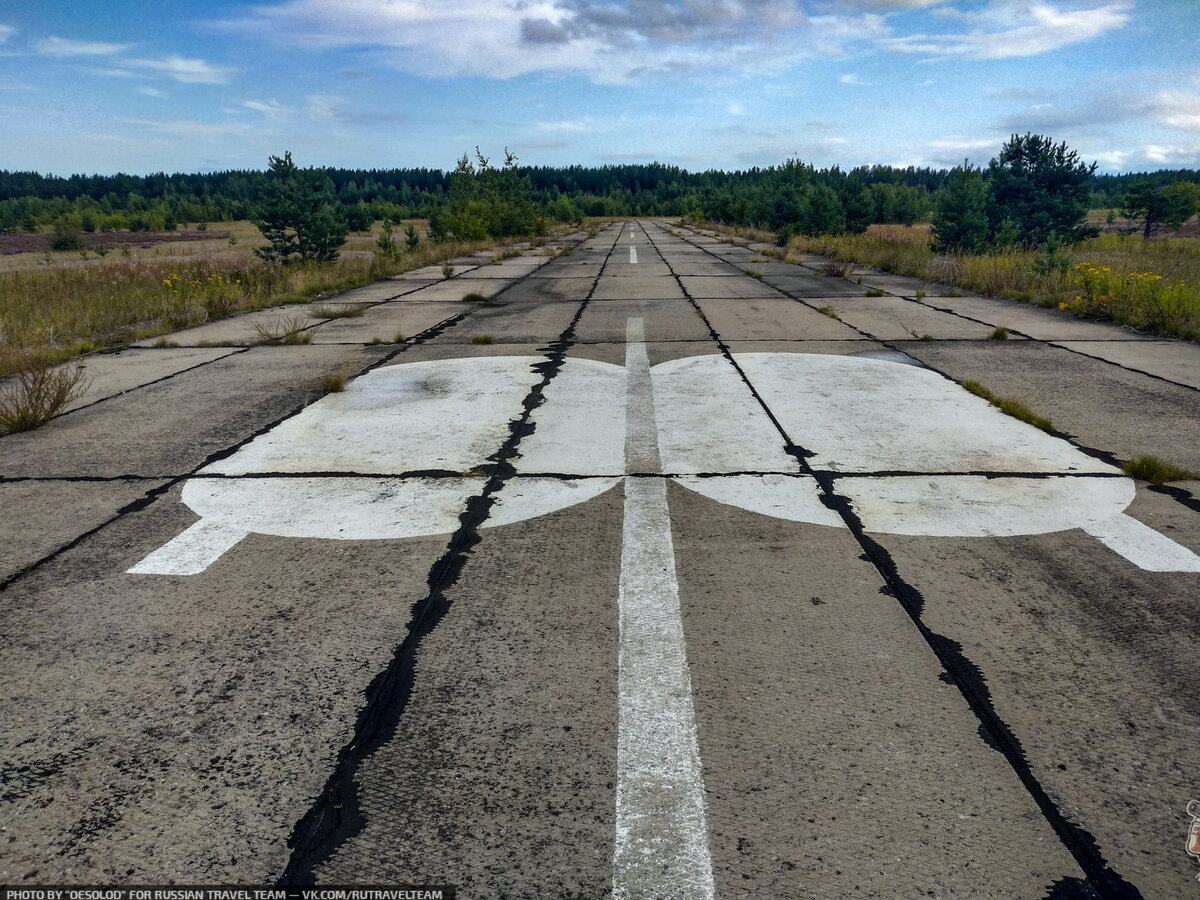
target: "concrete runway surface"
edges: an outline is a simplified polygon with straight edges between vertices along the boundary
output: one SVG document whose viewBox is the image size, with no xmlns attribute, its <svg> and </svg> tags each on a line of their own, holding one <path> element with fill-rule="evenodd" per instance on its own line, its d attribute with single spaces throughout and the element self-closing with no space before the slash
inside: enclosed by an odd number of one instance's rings
<svg viewBox="0 0 1200 900">
<path fill-rule="evenodd" d="M 1124 477 L 1119 460 L 1149 453 L 1200 470 L 1200 348 L 1013 302 L 970 296 L 871 270 L 825 276 L 819 258 L 784 264 L 765 247 L 646 219 L 566 237 L 564 255 L 458 259 L 453 279 L 425 269 L 337 297 L 369 306 L 362 317 L 313 322 L 311 345 L 249 347 L 262 312 L 178 333 L 176 348 L 141 347 L 89 360 L 90 394 L 43 430 L 0 438 L 3 791 L 0 883 L 438 883 L 472 898 L 1200 897 L 1200 865 L 1184 847 L 1200 785 L 1200 482 L 1154 488 Z M 1006 416 L 959 385 L 970 378 L 1053 419 L 1052 435 Z M 345 391 L 319 397 L 316 379 L 335 370 L 352 376 Z"/>
</svg>

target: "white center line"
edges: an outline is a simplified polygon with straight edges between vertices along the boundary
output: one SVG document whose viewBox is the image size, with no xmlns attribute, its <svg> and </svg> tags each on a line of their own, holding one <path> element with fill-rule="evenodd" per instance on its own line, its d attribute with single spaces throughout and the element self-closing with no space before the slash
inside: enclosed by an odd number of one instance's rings
<svg viewBox="0 0 1200 900">
<path fill-rule="evenodd" d="M 635 265 L 638 261 L 637 256 L 637 251 L 635 247 L 630 247 L 630 263 Z"/>
<path fill-rule="evenodd" d="M 620 643 L 618 666 L 619 709 L 613 895 L 618 900 L 670 897 L 674 900 L 712 900 L 715 892 L 709 848 L 701 767 L 675 569 L 665 479 L 655 475 L 626 476 L 622 556 L 619 595 Z M 628 382 L 627 397 L 626 472 L 657 473 L 661 470 L 643 319 L 628 321 L 626 366 Z"/>
</svg>

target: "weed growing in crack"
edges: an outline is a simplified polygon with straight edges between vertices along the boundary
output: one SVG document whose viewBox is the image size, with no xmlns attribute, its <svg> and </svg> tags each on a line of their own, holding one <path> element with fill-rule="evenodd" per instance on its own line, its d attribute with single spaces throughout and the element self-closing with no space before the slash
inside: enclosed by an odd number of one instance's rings
<svg viewBox="0 0 1200 900">
<path fill-rule="evenodd" d="M 448 260 L 442 264 L 441 270 L 443 277 L 447 279 L 452 278 L 456 270 L 452 262 Z"/>
<path fill-rule="evenodd" d="M 996 395 L 980 383 L 972 380 L 963 380 L 960 385 L 967 391 L 986 400 L 1006 414 L 1049 433 L 1054 431 L 1052 423 L 1048 418 L 1035 414 L 1021 401 L 1015 398 L 1003 398 Z"/>
<path fill-rule="evenodd" d="M 826 305 L 819 308 L 817 311 L 833 319 L 840 319 L 837 313 L 830 305 Z"/>
<path fill-rule="evenodd" d="M 492 335 L 482 334 L 480 335 L 476 335 L 471 338 L 471 343 L 478 345 L 489 345 L 494 343 L 494 339 Z"/>
<path fill-rule="evenodd" d="M 0 395 L 0 430 L 7 433 L 30 430 L 38 427 L 57 415 L 68 405 L 82 396 L 90 383 L 80 365 L 53 367 L 43 361 L 31 362 L 28 367 L 11 377 Z"/>
<path fill-rule="evenodd" d="M 489 298 L 478 292 L 473 291 L 466 294 L 461 298 L 462 302 L 475 303 L 484 303 L 488 302 Z"/>
<path fill-rule="evenodd" d="M 885 296 L 885 292 L 882 290 L 874 288 L 868 288 L 865 292 L 865 296 L 870 298 L 874 298 L 881 297 Z"/>
<path fill-rule="evenodd" d="M 327 374 L 321 377 L 319 382 L 321 389 L 326 393 L 333 393 L 345 391 L 346 381 L 346 375 L 341 372 L 336 372 Z"/>
<path fill-rule="evenodd" d="M 1009 330 L 1003 326 L 997 326 L 989 335 L 988 340 L 1006 340 L 1009 338 L 1010 334 Z"/>
<path fill-rule="evenodd" d="M 753 269 L 746 269 L 743 270 L 745 274 L 760 281 L 763 279 L 763 274 L 761 271 Z"/>
<path fill-rule="evenodd" d="M 311 344 L 313 337 L 312 333 L 305 330 L 308 326 L 307 317 L 300 315 L 293 316 L 280 316 L 264 322 L 255 323 L 255 330 L 259 337 L 254 343 L 260 345 Z"/>
<path fill-rule="evenodd" d="M 336 305 L 321 305 L 312 307 L 308 312 L 309 317 L 327 320 L 361 317 L 369 306 L 365 305 L 338 304 Z"/>
<path fill-rule="evenodd" d="M 1173 481 L 1200 480 L 1200 475 L 1151 455 L 1144 455 L 1125 461 L 1122 465 L 1122 470 L 1131 477 L 1158 485 Z"/>
<path fill-rule="evenodd" d="M 163 349 L 168 348 L 176 348 L 180 346 L 179 343 L 164 336 L 157 339 L 152 345 L 155 348 Z"/>
</svg>

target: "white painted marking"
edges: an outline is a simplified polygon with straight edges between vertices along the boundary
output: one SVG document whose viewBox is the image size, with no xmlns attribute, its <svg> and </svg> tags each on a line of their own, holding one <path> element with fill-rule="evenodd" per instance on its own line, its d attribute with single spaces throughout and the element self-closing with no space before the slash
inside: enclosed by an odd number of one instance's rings
<svg viewBox="0 0 1200 900">
<path fill-rule="evenodd" d="M 1082 528 L 1135 564 L 1154 571 L 1197 571 L 1197 556 L 1122 514 L 1134 495 L 1134 483 L 1123 477 L 1081 477 L 1118 471 L 999 411 L 932 372 L 870 358 L 798 354 L 740 354 L 735 357 L 786 430 L 815 454 L 811 464 L 843 473 L 839 485 L 868 531 L 929 536 L 1006 536 Z M 485 357 L 413 363 L 382 368 L 355 380 L 186 482 L 182 499 L 204 519 L 129 570 L 145 574 L 197 574 L 248 533 L 336 539 L 396 538 L 452 532 L 466 500 L 480 491 L 477 471 L 508 436 L 508 425 L 540 373 L 541 357 Z M 649 367 L 637 362 L 648 370 L 643 405 L 651 419 L 626 418 L 628 372 L 619 366 L 581 359 L 568 360 L 546 389 L 545 401 L 531 416 L 536 430 L 521 441 L 516 478 L 499 494 L 488 525 L 511 523 L 569 506 L 612 488 L 632 463 L 631 447 L 656 446 L 643 471 L 678 476 L 680 484 L 712 499 L 773 517 L 838 527 L 842 521 L 821 503 L 815 481 L 799 476 L 777 430 L 735 369 L 721 355 L 684 358 Z M 872 471 L 976 471 L 1047 474 L 1035 479 L 949 475 L 868 477 Z M 395 479 L 396 474 L 435 469 L 464 473 L 463 477 Z M 648 421 L 657 437 L 629 441 Z M 581 480 L 537 479 L 543 473 L 580 475 Z M 212 474 L 250 476 L 216 480 Z"/>
<path fill-rule="evenodd" d="M 626 477 L 620 595 L 619 710 L 613 898 L 666 898 L 710 900 L 714 894 L 701 769 L 675 571 L 665 479 L 656 476 Z M 630 319 L 627 340 L 628 400 L 626 454 L 627 472 L 656 472 L 658 459 L 653 398 L 641 319 Z"/>
<path fill-rule="evenodd" d="M 1200 556 L 1155 531 L 1139 521 L 1127 515 L 1120 515 L 1101 521 L 1097 521 L 1084 526 L 1085 531 L 1098 539 L 1115 552 L 1144 570 L 1159 572 L 1200 572 Z"/>
<path fill-rule="evenodd" d="M 630 247 L 629 249 L 630 257 L 629 262 L 632 264 L 638 264 L 637 251 L 635 247 Z"/>
<path fill-rule="evenodd" d="M 1014 478 L 953 475 L 870 478 L 842 478 L 837 483 L 838 492 L 850 498 L 865 530 L 882 533 L 929 536 L 999 537 L 1038 534 L 1088 527 L 1089 522 L 1119 516 L 1135 496 L 1135 484 L 1126 478 L 1078 477 Z"/>
<path fill-rule="evenodd" d="M 150 554 L 127 572 L 135 574 L 176 575 L 188 575 L 199 574 L 245 537 L 247 532 L 224 522 L 201 519 L 175 538 Z"/>
<path fill-rule="evenodd" d="M 1119 470 L 1079 452 L 1068 443 L 1003 414 L 993 406 L 932 371 L 868 358 L 809 354 L 740 353 L 735 358 L 765 402 L 792 436 L 813 453 L 812 466 L 841 472 L 910 471 L 1100 472 L 1118 474 Z"/>
</svg>

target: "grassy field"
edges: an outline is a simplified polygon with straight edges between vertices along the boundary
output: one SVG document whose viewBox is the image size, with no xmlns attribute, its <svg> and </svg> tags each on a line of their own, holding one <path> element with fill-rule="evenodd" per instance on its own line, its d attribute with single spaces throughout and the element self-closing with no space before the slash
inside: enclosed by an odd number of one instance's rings
<svg viewBox="0 0 1200 900">
<path fill-rule="evenodd" d="M 213 239 L 128 247 L 98 256 L 93 252 L 23 253 L 0 257 L 0 376 L 71 358 L 244 311 L 309 300 L 416 268 L 497 245 L 495 241 L 432 244 L 425 240 L 415 252 L 402 251 L 396 260 L 387 260 L 372 251 L 379 226 L 371 233 L 352 234 L 337 264 L 273 266 L 258 261 L 252 249 L 265 242 L 250 222 L 212 224 Z M 403 245 L 402 222 L 398 242 Z"/>
<path fill-rule="evenodd" d="M 949 287 L 989 295 L 1023 300 L 1062 309 L 1083 317 L 1111 320 L 1172 337 L 1200 340 L 1200 240 L 1189 238 L 1155 238 L 1147 241 L 1136 235 L 1104 234 L 1064 249 L 1057 258 L 1048 258 L 1038 251 L 1014 251 L 977 255 L 937 255 L 929 249 L 929 225 L 876 225 L 861 235 L 795 237 L 786 245 L 787 259 L 797 261 L 803 253 L 821 254 L 843 262 L 852 262 L 924 279 L 930 283 L 929 293 L 943 292 Z M 765 241 L 774 241 L 769 232 L 709 225 L 725 233 Z"/>
</svg>

